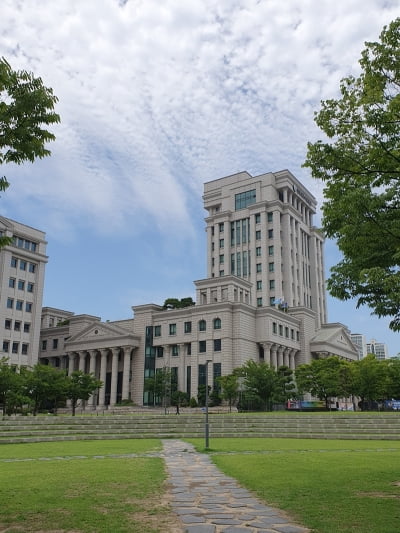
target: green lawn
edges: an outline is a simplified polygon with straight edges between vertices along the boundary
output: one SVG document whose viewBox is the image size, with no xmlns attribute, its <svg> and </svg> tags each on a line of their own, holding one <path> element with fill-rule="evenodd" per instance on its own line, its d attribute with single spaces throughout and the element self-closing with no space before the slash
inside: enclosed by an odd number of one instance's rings
<svg viewBox="0 0 400 533">
<path fill-rule="evenodd" d="M 210 443 L 212 459 L 220 469 L 237 480 L 265 501 L 287 511 L 301 523 L 320 533 L 396 533 L 400 531 L 400 441 L 370 441 L 295 439 L 212 439 Z M 191 441 L 204 452 L 204 441 L 195 438 Z"/>
<path fill-rule="evenodd" d="M 33 532 L 56 531 L 94 533 L 126 533 L 130 532 L 161 533 L 167 530 L 167 525 L 176 520 L 163 500 L 165 475 L 163 461 L 159 458 L 111 458 L 110 454 L 142 453 L 160 448 L 160 441 L 125 440 L 121 441 L 94 441 L 8 445 L 0 445 L 0 499 L 1 503 L 0 532 L 11 527 L 14 531 Z M 18 458 L 17 462 L 7 462 L 5 458 Z M 94 458 L 100 455 L 110 456 L 103 459 Z M 61 461 L 58 457 L 71 457 Z M 53 458 L 49 460 L 39 459 L 44 457 Z M 23 457 L 32 460 L 22 461 Z"/>
</svg>

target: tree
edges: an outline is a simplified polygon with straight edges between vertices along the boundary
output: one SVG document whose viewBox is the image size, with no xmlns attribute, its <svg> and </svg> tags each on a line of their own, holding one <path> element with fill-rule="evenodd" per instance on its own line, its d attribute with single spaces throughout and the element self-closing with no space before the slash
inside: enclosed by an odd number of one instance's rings
<svg viewBox="0 0 400 533">
<path fill-rule="evenodd" d="M 285 365 L 278 367 L 277 372 L 277 381 L 274 396 L 274 401 L 282 404 L 287 402 L 291 398 L 295 395 L 295 391 L 296 387 L 294 380 L 293 370 Z"/>
<path fill-rule="evenodd" d="M 67 392 L 67 378 L 66 373 L 50 366 L 37 363 L 31 371 L 25 371 L 27 396 L 32 400 L 33 406 L 33 413 L 35 416 L 41 408 L 51 409 L 52 408 L 56 409 L 58 402 L 65 400 Z"/>
<path fill-rule="evenodd" d="M 387 366 L 387 381 L 386 392 L 387 390 L 386 397 L 389 399 L 400 399 L 400 359 L 390 359 L 385 362 Z"/>
<path fill-rule="evenodd" d="M 238 398 L 239 388 L 238 376 L 235 374 L 230 374 L 228 375 L 217 377 L 217 381 L 221 387 L 222 391 L 221 392 L 222 399 L 228 401 L 229 409 L 231 413 L 232 406 L 237 399 Z"/>
<path fill-rule="evenodd" d="M 0 359 L 0 403 L 2 406 L 3 416 L 10 410 L 11 404 L 11 398 L 15 393 L 17 389 L 18 374 L 16 373 L 16 369 L 10 366 L 8 362 L 8 358 L 4 357 Z"/>
<path fill-rule="evenodd" d="M 149 392 L 152 396 L 154 405 L 163 405 L 166 410 L 171 394 L 171 381 L 172 377 L 170 368 L 164 367 L 163 368 L 157 369 L 155 375 L 152 377 L 146 378 L 144 386 L 145 386 L 145 392 Z"/>
<path fill-rule="evenodd" d="M 252 360 L 248 360 L 241 368 L 242 374 L 245 377 L 244 384 L 247 396 L 257 398 L 260 402 L 263 410 L 272 410 L 272 401 L 277 388 L 278 379 L 276 371 L 264 362 L 257 363 Z"/>
<path fill-rule="evenodd" d="M 309 392 L 313 396 L 325 401 L 325 405 L 327 409 L 330 407 L 330 399 L 337 397 L 343 397 L 348 391 L 348 385 L 343 381 L 343 377 L 346 376 L 344 369 L 348 363 L 336 356 L 326 357 L 328 358 L 314 359 L 311 363 L 300 365 L 295 371 L 297 387 L 300 393 Z"/>
<path fill-rule="evenodd" d="M 163 308 L 166 309 L 179 309 L 189 307 L 195 305 L 195 303 L 192 298 L 193 297 L 185 297 L 180 300 L 176 298 L 169 298 L 164 301 Z"/>
<path fill-rule="evenodd" d="M 385 364 L 377 359 L 374 354 L 368 354 L 363 359 L 354 362 L 352 366 L 354 385 L 354 395 L 359 397 L 361 409 L 372 409 L 374 403 L 384 398 L 387 376 L 387 368 Z"/>
<path fill-rule="evenodd" d="M 79 370 L 73 372 L 68 378 L 68 382 L 66 392 L 66 397 L 71 400 L 72 414 L 74 417 L 76 409 L 79 400 L 87 401 L 97 388 L 98 389 L 104 384 L 91 373 L 87 374 Z"/>
<path fill-rule="evenodd" d="M 367 304 L 375 315 L 392 317 L 390 327 L 394 330 L 400 330 L 400 104 L 400 17 L 382 30 L 379 42 L 366 42 L 360 61 L 362 72 L 358 78 L 352 76 L 342 79 L 340 87 L 341 99 L 323 101 L 321 110 L 315 116 L 316 123 L 327 136 L 327 140 L 308 144 L 308 151 L 305 166 L 310 168 L 313 177 L 324 180 L 323 229 L 327 237 L 335 239 L 344 257 L 332 270 L 327 286 L 330 293 L 341 300 L 357 298 L 357 307 Z"/>
</svg>

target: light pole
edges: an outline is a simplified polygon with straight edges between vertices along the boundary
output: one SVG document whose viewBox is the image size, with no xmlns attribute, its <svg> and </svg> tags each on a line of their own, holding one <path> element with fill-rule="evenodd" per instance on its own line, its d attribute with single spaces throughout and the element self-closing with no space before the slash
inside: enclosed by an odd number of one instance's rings
<svg viewBox="0 0 400 533">
<path fill-rule="evenodd" d="M 209 432 L 208 405 L 209 401 L 208 386 L 208 363 L 213 362 L 210 360 L 206 360 L 205 365 L 205 388 L 206 386 L 205 395 L 205 449 L 209 449 Z"/>
</svg>

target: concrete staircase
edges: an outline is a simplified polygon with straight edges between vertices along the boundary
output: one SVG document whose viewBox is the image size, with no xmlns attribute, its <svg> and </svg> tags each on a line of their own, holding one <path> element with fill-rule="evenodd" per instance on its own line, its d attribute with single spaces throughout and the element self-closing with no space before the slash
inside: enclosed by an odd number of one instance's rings
<svg viewBox="0 0 400 533">
<path fill-rule="evenodd" d="M 205 437 L 205 415 L 201 413 L 179 414 L 133 414 L 68 416 L 7 417 L 0 420 L 0 443 L 10 443 L 81 440 L 148 438 L 188 438 Z M 261 437 L 312 438 L 335 439 L 365 439 L 400 440 L 400 413 L 333 413 L 317 413 L 213 414 L 209 414 L 210 438 L 225 437 L 240 437 L 244 438 Z"/>
</svg>

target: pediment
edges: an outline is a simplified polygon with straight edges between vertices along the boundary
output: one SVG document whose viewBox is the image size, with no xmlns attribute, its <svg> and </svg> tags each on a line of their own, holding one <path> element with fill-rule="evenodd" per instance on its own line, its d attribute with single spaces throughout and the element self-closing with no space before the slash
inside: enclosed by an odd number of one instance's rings
<svg viewBox="0 0 400 533">
<path fill-rule="evenodd" d="M 341 324 L 334 323 L 336 324 L 324 324 L 321 328 L 311 340 L 310 347 L 311 352 L 322 353 L 328 355 L 337 355 L 344 358 L 356 360 L 358 357 L 358 353 L 356 348 L 351 339 L 346 327 Z"/>
<path fill-rule="evenodd" d="M 89 325 L 81 331 L 69 338 L 67 342 L 68 346 L 79 344 L 86 345 L 84 344 L 92 345 L 97 343 L 102 344 L 106 343 L 111 346 L 115 344 L 123 344 L 121 343 L 131 344 L 135 336 L 126 330 L 114 325 L 103 322 L 96 322 Z"/>
</svg>

